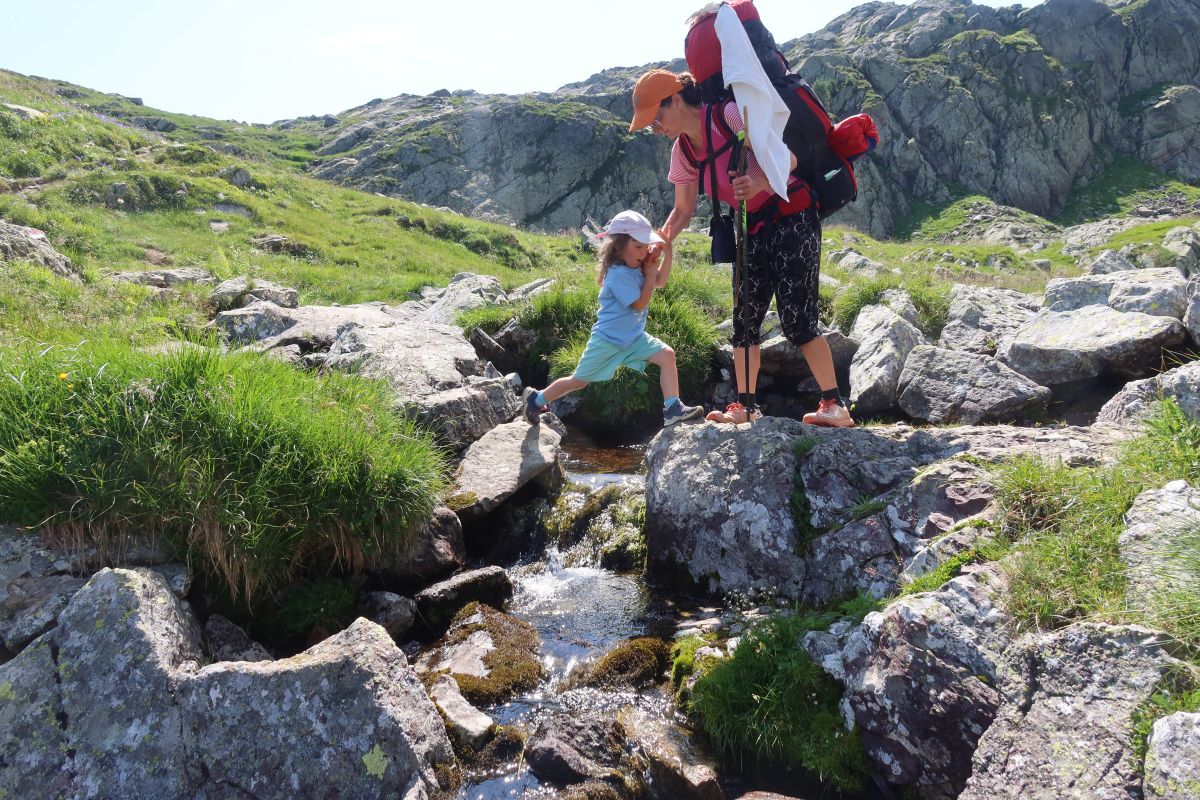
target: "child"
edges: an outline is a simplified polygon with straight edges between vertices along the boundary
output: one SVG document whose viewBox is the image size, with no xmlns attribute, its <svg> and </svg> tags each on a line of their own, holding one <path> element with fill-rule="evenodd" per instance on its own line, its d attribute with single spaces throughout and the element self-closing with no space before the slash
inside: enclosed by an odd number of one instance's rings
<svg viewBox="0 0 1200 800">
<path fill-rule="evenodd" d="M 645 331 L 648 307 L 654 290 L 665 285 L 671 268 L 672 254 L 662 238 L 652 230 L 651 223 L 640 213 L 628 210 L 615 215 L 601 235 L 605 240 L 599 251 L 600 310 L 584 352 L 572 376 L 559 378 L 540 392 L 528 387 L 523 394 L 525 418 L 532 424 L 537 425 L 547 404 L 594 381 L 609 381 L 621 365 L 643 372 L 647 363 L 658 365 L 664 399 L 663 426 L 696 417 L 704 411 L 701 407 L 684 405 L 678 397 L 678 376 L 674 350 Z"/>
</svg>

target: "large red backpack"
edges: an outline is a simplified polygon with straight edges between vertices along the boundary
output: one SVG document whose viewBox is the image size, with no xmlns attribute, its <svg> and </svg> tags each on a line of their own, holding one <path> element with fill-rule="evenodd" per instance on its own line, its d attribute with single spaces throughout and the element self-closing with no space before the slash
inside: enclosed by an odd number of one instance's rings
<svg viewBox="0 0 1200 800">
<path fill-rule="evenodd" d="M 874 148 L 878 141 L 878 134 L 872 119 L 864 113 L 851 117 L 834 126 L 824 106 L 805 79 L 792 71 L 770 32 L 763 24 L 751 0 L 731 0 L 727 4 L 736 12 L 767 76 L 791 113 L 783 135 L 785 145 L 797 158 L 796 175 L 808 184 L 821 218 L 825 218 L 857 198 L 857 183 L 851 161 Z M 721 49 L 715 29 L 716 11 L 697 19 L 685 37 L 685 59 L 706 103 L 718 103 L 732 96 L 721 73 Z"/>
</svg>

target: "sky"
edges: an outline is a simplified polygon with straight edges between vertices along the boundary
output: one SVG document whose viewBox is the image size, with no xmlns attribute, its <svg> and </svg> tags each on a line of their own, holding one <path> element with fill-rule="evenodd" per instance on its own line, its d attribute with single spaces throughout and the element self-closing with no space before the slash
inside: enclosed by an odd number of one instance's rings
<svg viewBox="0 0 1200 800">
<path fill-rule="evenodd" d="M 634 66 L 681 57 L 685 18 L 706 0 L 609 0 L 579 4 L 554 0 L 416 0 L 205 0 L 196 3 L 165 0 L 0 0 L 0 68 L 72 82 L 93 89 L 142 98 L 148 106 L 168 111 L 249 122 L 267 122 L 304 115 L 336 113 L 378 97 L 470 88 L 487 94 L 550 91 L 610 67 Z M 780 43 L 819 29 L 860 3 L 847 0 L 755 0 L 763 20 Z M 1015 0 L 982 0 L 992 6 L 1015 5 Z"/>
</svg>

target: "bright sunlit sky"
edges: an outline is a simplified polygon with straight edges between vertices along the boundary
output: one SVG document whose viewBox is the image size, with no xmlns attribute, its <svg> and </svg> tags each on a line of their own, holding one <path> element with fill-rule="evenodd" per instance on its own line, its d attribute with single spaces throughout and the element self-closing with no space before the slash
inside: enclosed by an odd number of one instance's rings
<svg viewBox="0 0 1200 800">
<path fill-rule="evenodd" d="M 550 91 L 609 67 L 635 66 L 682 56 L 683 20 L 706 0 L 610 0 L 579 5 L 548 0 L 405 2 L 382 0 L 206 0 L 202 3 L 167 0 L 0 0 L 0 68 L 72 82 L 89 88 L 143 98 L 147 105 L 169 111 L 254 122 L 343 111 L 375 97 L 428 93 L 440 89 L 473 89 L 487 94 Z M 780 43 L 821 28 L 858 4 L 847 0 L 756 0 L 760 13 Z M 1013 1 L 976 0 L 992 6 L 1015 5 Z"/>
</svg>

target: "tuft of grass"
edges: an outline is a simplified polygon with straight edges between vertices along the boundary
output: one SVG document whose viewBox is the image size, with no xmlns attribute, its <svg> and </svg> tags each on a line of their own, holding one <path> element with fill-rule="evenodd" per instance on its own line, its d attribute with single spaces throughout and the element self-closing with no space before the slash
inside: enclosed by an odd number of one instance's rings
<svg viewBox="0 0 1200 800">
<path fill-rule="evenodd" d="M 0 351 L 0 517 L 70 543 L 113 546 L 129 535 L 157 537 L 201 569 L 220 576 L 234 594 L 251 598 L 271 593 L 308 566 L 336 564 L 355 572 L 404 542 L 411 527 L 429 513 L 444 484 L 445 463 L 428 436 L 391 411 L 392 400 L 384 383 L 337 373 L 318 378 L 265 356 L 223 354 L 195 345 L 167 355 L 150 355 L 121 342 L 101 341 L 75 346 L 23 344 Z"/>
<path fill-rule="evenodd" d="M 846 731 L 840 711 L 841 687 L 821 669 L 797 643 L 806 632 L 826 629 L 839 618 L 835 613 L 806 613 L 768 618 L 757 625 L 745 636 L 731 657 L 717 662 L 697 680 L 688 706 L 721 755 L 735 759 L 747 754 L 785 766 L 797 766 L 815 772 L 841 790 L 854 791 L 862 787 L 871 769 L 857 731 Z"/>
<path fill-rule="evenodd" d="M 904 277 L 893 274 L 882 274 L 877 277 L 850 284 L 835 295 L 832 302 L 832 314 L 835 324 L 842 330 L 849 333 L 860 310 L 867 305 L 878 303 L 885 292 L 891 289 L 901 289 L 907 291 L 919 313 L 918 329 L 935 341 L 945 326 L 949 310 L 950 286 L 927 278 Z"/>
</svg>

